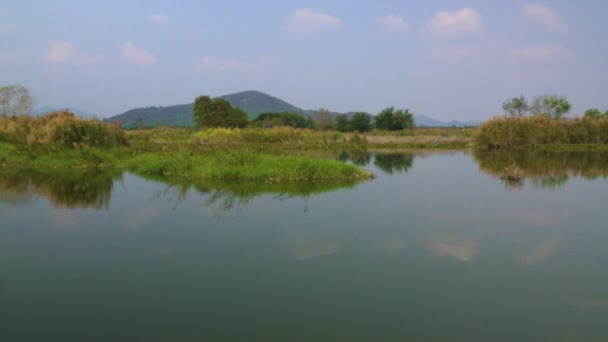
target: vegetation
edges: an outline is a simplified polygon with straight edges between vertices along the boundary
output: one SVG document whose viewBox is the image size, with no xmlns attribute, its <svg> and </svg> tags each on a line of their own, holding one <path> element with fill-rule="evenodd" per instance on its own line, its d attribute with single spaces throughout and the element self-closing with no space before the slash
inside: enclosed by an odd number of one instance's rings
<svg viewBox="0 0 608 342">
<path fill-rule="evenodd" d="M 172 153 L 166 154 L 146 153 L 135 156 L 129 163 L 129 170 L 141 175 L 179 177 L 218 180 L 278 182 L 309 181 L 349 179 L 371 179 L 374 175 L 355 166 L 333 160 L 253 153 L 247 150 L 237 150 L 235 151 L 225 151 L 208 155 L 195 155 L 187 153 Z"/>
<path fill-rule="evenodd" d="M 85 120 L 75 116 L 69 111 L 48 112 L 40 117 L 21 116 L 0 117 L 0 142 L 5 142 L 23 146 L 52 149 L 61 147 L 71 149 L 79 149 L 85 147 L 103 147 L 107 148 L 125 145 L 127 142 L 123 132 L 117 125 L 104 123 L 93 119 Z"/>
<path fill-rule="evenodd" d="M 414 128 L 414 123 L 413 114 L 409 112 L 409 109 L 401 109 L 395 110 L 395 107 L 388 107 L 376 116 L 375 121 L 375 128 L 379 130 L 386 130 L 393 131 Z"/>
<path fill-rule="evenodd" d="M 228 101 L 219 98 L 215 99 L 212 99 L 208 96 L 199 96 L 195 101 L 193 109 L 193 115 L 197 128 L 230 127 L 244 127 L 248 125 L 248 119 L 246 113 L 237 108 L 233 108 Z"/>
<path fill-rule="evenodd" d="M 372 118 L 369 114 L 362 112 L 354 113 L 350 119 L 345 115 L 338 115 L 336 119 L 336 130 L 343 132 L 358 132 L 362 133 L 366 132 L 371 131 L 372 127 L 371 120 L 372 122 Z"/>
<path fill-rule="evenodd" d="M 565 97 L 556 95 L 544 95 L 536 96 L 531 104 L 529 104 L 523 95 L 508 100 L 503 103 L 502 108 L 508 116 L 515 117 L 523 117 L 528 114 L 536 116 L 545 116 L 556 119 L 561 118 L 569 112 L 571 108 L 571 104 Z"/>
<path fill-rule="evenodd" d="M 29 115 L 32 113 L 33 99 L 28 89 L 22 86 L 17 85 L 1 86 L 0 89 L 0 117 L 4 117 L 16 115 Z"/>
<path fill-rule="evenodd" d="M 584 118 L 591 119 L 608 119 L 608 109 L 607 111 L 603 113 L 599 110 L 595 108 L 591 108 L 593 109 L 588 109 L 584 114 Z"/>
<path fill-rule="evenodd" d="M 313 120 L 309 117 L 305 117 L 299 114 L 295 113 L 283 112 L 285 113 L 262 113 L 255 119 L 251 123 L 252 127 L 269 128 L 283 126 L 298 128 L 305 128 L 312 129 L 314 126 Z"/>
<path fill-rule="evenodd" d="M 608 120 L 577 119 L 571 120 L 559 120 L 544 116 L 536 116 L 534 117 L 494 118 L 481 125 L 474 137 L 474 144 L 477 148 L 486 149 L 510 149 L 524 147 L 535 147 L 539 145 L 554 144 L 608 144 Z"/>
</svg>

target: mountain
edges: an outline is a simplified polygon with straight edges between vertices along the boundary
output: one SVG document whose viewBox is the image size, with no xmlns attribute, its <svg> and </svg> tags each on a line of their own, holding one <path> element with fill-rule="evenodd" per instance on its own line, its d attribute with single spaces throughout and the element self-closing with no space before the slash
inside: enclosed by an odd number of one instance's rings
<svg viewBox="0 0 608 342">
<path fill-rule="evenodd" d="M 439 121 L 430 117 L 422 115 L 414 115 L 414 119 L 416 126 L 435 127 L 456 127 L 475 126 L 479 126 L 482 121 L 458 121 L 454 120 L 447 122 Z"/>
<path fill-rule="evenodd" d="M 166 125 L 173 126 L 195 126 L 192 115 L 193 103 L 160 107 L 145 107 L 132 109 L 121 114 L 110 117 L 107 121 L 114 122 L 120 122 L 123 127 L 135 126 L 135 121 L 141 118 L 146 126 Z M 295 106 L 277 98 L 258 91 L 246 91 L 218 97 L 228 101 L 233 106 L 241 109 L 246 112 L 249 118 L 252 119 L 265 112 L 290 112 L 312 117 L 316 116 L 317 110 L 306 110 Z M 447 123 L 435 120 L 426 116 L 416 115 L 414 120 L 418 126 L 425 126 L 440 127 L 478 125 L 480 122 L 466 122 L 452 121 Z M 356 112 L 341 113 L 331 112 L 332 117 L 342 114 L 351 116 Z"/>
<path fill-rule="evenodd" d="M 38 116 L 46 113 L 49 112 L 67 109 L 69 111 L 73 113 L 78 116 L 85 118 L 90 118 L 96 116 L 94 113 L 89 112 L 74 108 L 56 108 L 49 106 L 44 106 L 36 108 L 32 112 L 33 116 Z"/>
</svg>

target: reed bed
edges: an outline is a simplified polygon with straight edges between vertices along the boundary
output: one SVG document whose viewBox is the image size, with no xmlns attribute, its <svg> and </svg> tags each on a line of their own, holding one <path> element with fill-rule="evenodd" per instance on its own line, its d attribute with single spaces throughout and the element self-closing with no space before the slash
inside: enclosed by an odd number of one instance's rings
<svg viewBox="0 0 608 342">
<path fill-rule="evenodd" d="M 473 139 L 474 147 L 482 149 L 510 149 L 524 147 L 532 147 L 546 145 L 553 145 L 608 144 L 608 120 L 604 119 L 577 118 L 572 120 L 557 119 L 541 116 L 519 118 L 503 117 L 496 117 L 481 125 Z"/>
</svg>

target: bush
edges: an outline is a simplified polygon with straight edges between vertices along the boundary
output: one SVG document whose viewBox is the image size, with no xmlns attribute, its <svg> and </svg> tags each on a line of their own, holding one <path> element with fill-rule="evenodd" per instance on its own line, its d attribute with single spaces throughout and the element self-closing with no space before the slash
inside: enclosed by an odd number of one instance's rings
<svg viewBox="0 0 608 342">
<path fill-rule="evenodd" d="M 66 110 L 47 113 L 39 117 L 25 116 L 0 117 L 0 141 L 12 143 L 19 146 L 46 147 L 56 147 L 79 148 L 84 146 L 97 147 L 112 147 L 126 144 L 127 142 L 123 131 L 118 125 L 101 122 L 95 119 L 84 119 L 77 117 L 71 112 Z"/>
</svg>

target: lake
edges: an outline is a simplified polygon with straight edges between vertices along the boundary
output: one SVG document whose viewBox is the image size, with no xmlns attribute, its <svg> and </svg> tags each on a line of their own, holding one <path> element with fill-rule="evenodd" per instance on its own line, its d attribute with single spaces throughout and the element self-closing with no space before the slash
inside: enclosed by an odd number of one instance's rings
<svg viewBox="0 0 608 342">
<path fill-rule="evenodd" d="M 282 186 L 275 184 L 189 183 L 177 180 L 145 179 L 126 173 L 0 173 L 0 340 L 124 341 L 251 340 L 470 340 L 608 340 L 608 155 L 599 153 L 564 154 L 439 152 L 408 154 L 340 154 L 338 158 L 361 165 L 378 175 L 372 182 Z M 521 177 L 509 178 L 503 172 L 515 167 Z"/>
</svg>

